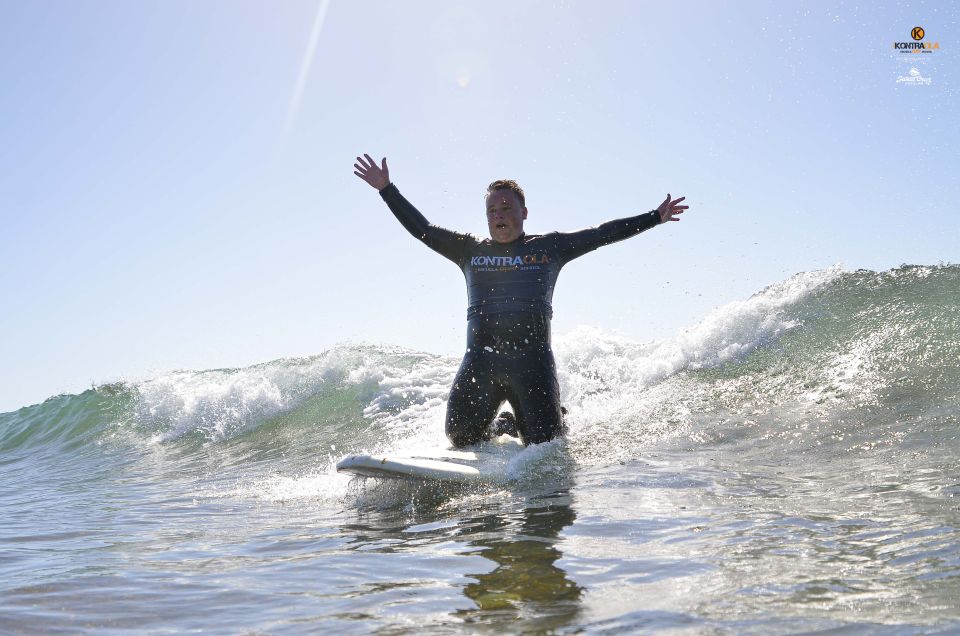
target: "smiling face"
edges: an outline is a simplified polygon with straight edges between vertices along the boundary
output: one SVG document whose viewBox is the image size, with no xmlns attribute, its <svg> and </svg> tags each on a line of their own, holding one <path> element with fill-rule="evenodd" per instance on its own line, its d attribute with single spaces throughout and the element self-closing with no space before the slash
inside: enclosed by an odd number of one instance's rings
<svg viewBox="0 0 960 636">
<path fill-rule="evenodd" d="M 486 206 L 488 226 L 491 238 L 498 243 L 509 243 L 520 237 L 523 232 L 523 222 L 527 217 L 527 209 L 521 203 L 516 193 L 505 189 L 499 189 L 490 193 L 486 199 Z"/>
</svg>

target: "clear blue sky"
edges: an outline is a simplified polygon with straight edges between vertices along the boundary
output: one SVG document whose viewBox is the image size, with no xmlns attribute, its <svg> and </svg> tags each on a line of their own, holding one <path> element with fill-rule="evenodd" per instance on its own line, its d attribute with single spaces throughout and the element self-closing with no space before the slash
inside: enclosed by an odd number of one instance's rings
<svg viewBox="0 0 960 636">
<path fill-rule="evenodd" d="M 241 366 L 282 357 L 314 355 L 344 340 L 381 343 L 452 355 L 462 353 L 466 302 L 461 272 L 403 232 L 374 191 L 351 173 L 358 152 L 387 155 L 393 180 L 432 222 L 484 235 L 483 190 L 495 178 L 516 178 L 528 192 L 527 232 L 576 229 L 655 208 L 667 193 L 687 196 L 691 211 L 679 222 L 590 254 L 563 270 L 555 297 L 555 333 L 584 323 L 640 341 L 669 337 L 724 302 L 740 299 L 793 273 L 834 265 L 874 269 L 960 261 L 960 109 L 957 88 L 960 6 L 952 2 L 863 3 L 851 2 L 394 2 L 187 0 L 0 2 L 0 412 L 99 383 L 178 368 Z M 941 48 L 928 55 L 898 55 L 892 43 L 908 40 L 915 25 Z M 898 83 L 915 66 L 930 85 Z"/>
</svg>

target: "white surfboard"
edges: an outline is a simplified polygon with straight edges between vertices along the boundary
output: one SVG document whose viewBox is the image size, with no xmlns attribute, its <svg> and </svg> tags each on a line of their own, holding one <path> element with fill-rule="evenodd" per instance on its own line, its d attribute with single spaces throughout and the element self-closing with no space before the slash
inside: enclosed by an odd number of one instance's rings
<svg viewBox="0 0 960 636">
<path fill-rule="evenodd" d="M 426 449 L 405 455 L 387 454 L 370 455 L 366 454 L 350 455 L 340 460 L 336 466 L 337 471 L 364 477 L 415 480 L 432 480 L 462 482 L 476 481 L 499 474 L 513 456 L 524 448 L 521 442 L 515 438 L 503 436 L 497 440 L 482 443 L 464 450 L 446 449 Z"/>
</svg>

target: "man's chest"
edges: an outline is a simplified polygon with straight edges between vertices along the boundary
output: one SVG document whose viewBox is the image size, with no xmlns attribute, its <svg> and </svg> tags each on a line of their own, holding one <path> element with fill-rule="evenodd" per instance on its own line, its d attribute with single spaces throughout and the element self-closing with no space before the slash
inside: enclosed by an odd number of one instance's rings
<svg viewBox="0 0 960 636">
<path fill-rule="evenodd" d="M 468 256 L 463 264 L 464 273 L 470 278 L 485 278 L 518 277 L 525 278 L 531 275 L 541 275 L 558 272 L 560 261 L 556 250 L 550 241 L 532 240 L 531 241 L 507 247 L 492 243 L 479 244 Z"/>
</svg>

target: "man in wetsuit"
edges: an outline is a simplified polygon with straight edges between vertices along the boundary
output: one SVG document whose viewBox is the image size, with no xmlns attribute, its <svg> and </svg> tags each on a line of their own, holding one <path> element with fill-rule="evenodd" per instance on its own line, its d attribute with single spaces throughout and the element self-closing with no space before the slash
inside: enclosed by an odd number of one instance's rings
<svg viewBox="0 0 960 636">
<path fill-rule="evenodd" d="M 354 164 L 355 174 L 377 190 L 398 220 L 414 237 L 458 265 L 465 275 L 469 297 L 467 349 L 451 390 L 446 413 L 446 434 L 456 447 L 472 444 L 513 426 L 524 444 L 546 442 L 564 432 L 563 415 L 550 336 L 553 289 L 560 270 L 567 262 L 603 245 L 626 239 L 661 223 L 675 220 L 688 206 L 678 204 L 686 197 L 671 200 L 670 194 L 656 210 L 633 217 L 609 221 L 598 226 L 574 232 L 526 235 L 522 225 L 528 214 L 522 189 L 512 180 L 498 180 L 488 185 L 486 201 L 489 241 L 433 225 L 391 184 L 385 157 L 379 165 L 367 154 Z M 499 429 L 490 426 L 502 402 L 509 401 L 515 413 L 515 419 L 503 412 L 498 418 Z"/>
</svg>

